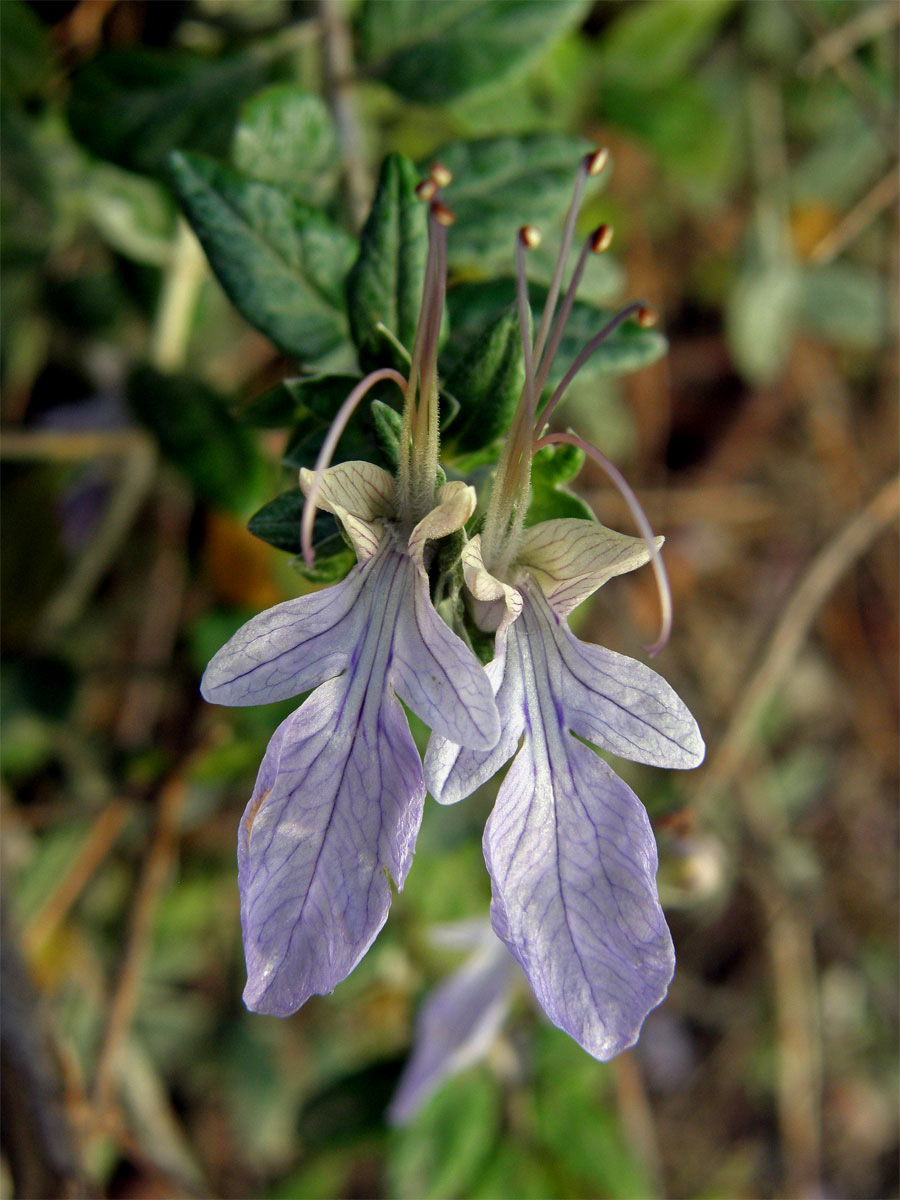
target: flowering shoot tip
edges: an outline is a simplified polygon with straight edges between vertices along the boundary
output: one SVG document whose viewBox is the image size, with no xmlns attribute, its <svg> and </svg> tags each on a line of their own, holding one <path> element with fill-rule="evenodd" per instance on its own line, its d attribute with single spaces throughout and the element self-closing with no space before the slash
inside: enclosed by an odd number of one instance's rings
<svg viewBox="0 0 900 1200">
<path fill-rule="evenodd" d="M 519 238 L 523 246 L 528 250 L 537 248 L 540 245 L 542 238 L 540 231 L 534 226 L 525 224 L 519 228 Z"/>
<path fill-rule="evenodd" d="M 603 171 L 609 159 L 609 150 L 605 147 L 597 150 L 590 154 L 586 155 L 584 161 L 587 175 L 591 177 L 596 177 Z"/>
<path fill-rule="evenodd" d="M 432 177 L 429 177 L 420 181 L 416 186 L 414 190 L 417 197 L 422 201 L 429 204 L 434 198 L 438 190 L 438 186 Z"/>
<path fill-rule="evenodd" d="M 453 179 L 453 175 L 449 168 L 440 162 L 436 162 L 430 167 L 429 177 L 434 183 L 437 188 L 445 188 L 449 186 Z"/>
<path fill-rule="evenodd" d="M 613 240 L 614 232 L 612 226 L 605 224 L 601 224 L 592 234 L 590 240 L 591 253 L 597 254 L 605 252 L 610 246 Z"/>
<path fill-rule="evenodd" d="M 638 309 L 636 315 L 636 321 L 641 328 L 650 328 L 656 325 L 658 318 L 656 312 L 652 309 L 645 305 L 641 305 Z"/>
</svg>

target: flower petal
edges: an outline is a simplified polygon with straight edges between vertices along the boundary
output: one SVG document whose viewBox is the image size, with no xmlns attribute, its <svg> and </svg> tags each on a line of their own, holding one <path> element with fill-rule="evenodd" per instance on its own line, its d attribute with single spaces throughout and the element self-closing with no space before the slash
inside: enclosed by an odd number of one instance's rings
<svg viewBox="0 0 900 1200">
<path fill-rule="evenodd" d="M 282 603 L 260 614 L 247 623 L 220 649 L 207 666 L 201 682 L 201 692 L 209 702 L 226 705 L 249 705 L 267 703 L 295 696 L 316 686 L 344 669 L 357 636 L 360 614 L 357 603 L 366 579 L 366 568 L 354 568 L 345 580 L 324 590 Z"/>
<path fill-rule="evenodd" d="M 368 462 L 345 462 L 329 468 L 323 472 L 317 500 L 318 506 L 334 514 L 340 521 L 352 543 L 360 563 L 375 555 L 382 536 L 382 520 L 394 515 L 395 481 L 390 473 Z M 301 489 L 308 496 L 316 474 L 307 468 L 301 468 L 299 479 Z"/>
<path fill-rule="evenodd" d="M 476 494 L 474 488 L 460 481 L 452 481 L 444 485 L 438 493 L 435 506 L 415 526 L 409 538 L 408 549 L 411 557 L 419 563 L 423 562 L 426 541 L 444 537 L 462 528 L 475 511 L 476 503 Z"/>
<path fill-rule="evenodd" d="M 251 1009 L 280 1016 L 293 1012 L 313 993 L 327 993 L 350 972 L 371 944 L 386 919 L 391 897 L 385 867 L 400 888 L 408 870 L 421 818 L 425 790 L 419 758 L 404 712 L 388 686 L 391 646 L 405 589 L 405 556 L 385 552 L 378 556 L 365 623 L 345 675 L 324 684 L 275 732 L 242 824 L 239 851 L 239 876 L 248 980 L 244 1000 Z"/>
<path fill-rule="evenodd" d="M 532 574 L 555 611 L 563 617 L 612 577 L 634 570 L 649 561 L 649 550 L 643 538 L 624 535 L 591 521 L 574 518 L 562 518 L 545 521 L 525 530 L 517 558 L 518 563 Z M 657 549 L 662 546 L 664 538 L 656 538 Z"/>
<path fill-rule="evenodd" d="M 497 630 L 498 634 L 510 621 L 516 619 L 521 611 L 522 601 L 518 589 L 505 584 L 490 573 L 484 565 L 481 546 L 481 535 L 476 535 L 462 547 L 461 558 L 466 585 L 473 599 L 473 607 L 476 623 L 485 631 Z"/>
<path fill-rule="evenodd" d="M 407 560 L 412 583 L 406 593 L 402 617 L 398 624 L 394 643 L 393 684 L 397 693 L 432 730 L 461 745 L 487 749 L 496 743 L 500 734 L 500 724 L 490 682 L 477 658 L 437 614 L 431 602 L 427 576 L 421 566 Z"/>
<path fill-rule="evenodd" d="M 622 757 L 657 766 L 677 768 L 692 768 L 702 761 L 705 749 L 698 725 L 685 704 L 666 681 L 643 663 L 577 639 L 537 586 L 527 580 L 523 584 L 524 607 L 522 619 L 532 642 L 544 644 L 553 694 L 564 715 L 566 725 L 579 735 Z"/>
<path fill-rule="evenodd" d="M 405 1068 L 387 1113 L 389 1121 L 396 1124 L 409 1120 L 439 1087 L 441 1083 L 484 1058 L 501 1027 L 510 1005 L 517 968 L 503 944 L 491 935 L 493 945 L 480 949 L 426 998 L 416 1021 L 414 1051 Z"/>
<path fill-rule="evenodd" d="M 498 632 L 495 644 L 495 658 L 483 669 L 495 695 L 500 725 L 499 741 L 488 751 L 465 748 L 434 733 L 429 741 L 424 762 L 426 785 L 435 799 L 441 804 L 452 804 L 468 796 L 495 774 L 515 753 L 525 722 L 523 695 L 517 661 L 508 662 L 506 632 Z"/>
<path fill-rule="evenodd" d="M 637 797 L 592 750 L 569 735 L 555 701 L 541 649 L 519 621 L 509 633 L 520 658 L 527 710 L 526 739 L 502 785 L 484 836 L 485 858 L 493 883 L 492 921 L 495 930 L 518 959 L 548 1017 L 596 1057 L 605 1061 L 636 1041 L 644 1017 L 664 996 L 674 968 L 673 948 L 656 893 L 657 852 L 647 816 Z"/>
</svg>

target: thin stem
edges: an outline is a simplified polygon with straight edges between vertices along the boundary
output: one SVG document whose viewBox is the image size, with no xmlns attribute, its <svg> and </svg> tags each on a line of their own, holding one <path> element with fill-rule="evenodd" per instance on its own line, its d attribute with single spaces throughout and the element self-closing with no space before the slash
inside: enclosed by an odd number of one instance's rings
<svg viewBox="0 0 900 1200">
<path fill-rule="evenodd" d="M 643 302 L 637 301 L 630 304 L 609 321 L 587 344 L 578 355 L 555 390 L 550 400 L 541 413 L 541 427 L 545 428 L 553 412 L 570 384 L 580 370 L 604 341 L 625 321 L 643 310 L 645 306 Z"/>
<path fill-rule="evenodd" d="M 552 433 L 535 442 L 535 451 L 551 444 L 568 444 L 580 448 L 600 466 L 616 486 L 626 503 L 647 545 L 658 588 L 661 611 L 660 631 L 655 643 L 644 648 L 654 657 L 666 644 L 670 636 L 672 624 L 672 605 L 671 592 L 662 558 L 657 547 L 653 531 L 637 497 L 616 466 L 597 449 L 576 435 L 569 433 Z"/>
<path fill-rule="evenodd" d="M 314 467 L 314 480 L 306 497 L 301 518 L 301 548 L 304 560 L 311 569 L 314 563 L 314 555 L 312 545 L 312 534 L 318 496 L 320 491 L 323 474 L 329 464 L 338 442 L 356 407 L 371 388 L 382 380 L 391 379 L 405 392 L 408 385 L 407 380 L 397 371 L 392 368 L 380 368 L 370 373 L 356 385 L 339 409 L 320 451 Z"/>
</svg>

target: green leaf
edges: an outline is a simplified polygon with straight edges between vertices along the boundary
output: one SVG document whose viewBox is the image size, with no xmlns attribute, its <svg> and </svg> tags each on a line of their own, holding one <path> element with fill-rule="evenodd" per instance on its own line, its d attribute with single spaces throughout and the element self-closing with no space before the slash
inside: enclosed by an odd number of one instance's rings
<svg viewBox="0 0 900 1200">
<path fill-rule="evenodd" d="M 307 204 L 317 206 L 325 204 L 333 194 L 337 181 L 339 166 L 339 150 L 336 132 L 328 108 L 320 98 L 293 84 L 277 84 L 269 87 L 246 103 L 242 109 L 232 145 L 232 158 L 235 166 L 249 176 L 281 187 Z"/>
<path fill-rule="evenodd" d="M 603 38 L 600 55 L 606 77 L 628 80 L 632 86 L 655 90 L 686 75 L 734 6 L 734 0 L 650 0 L 641 5 L 627 5 Z"/>
<path fill-rule="evenodd" d="M 519 1140 L 510 1140 L 498 1146 L 467 1197 L 471 1200 L 495 1200 L 500 1196 L 515 1196 L 517 1200 L 544 1200 L 548 1197 L 574 1194 L 560 1190 L 560 1181 L 543 1155 Z"/>
<path fill-rule="evenodd" d="M 242 315 L 288 353 L 307 363 L 324 360 L 346 342 L 346 321 L 343 311 L 342 282 L 353 253 L 353 240 L 330 223 L 323 213 L 308 207 L 273 185 L 254 181 L 201 156 L 176 152 L 169 159 L 173 184 L 188 217 L 202 243 L 220 283 Z"/>
<path fill-rule="evenodd" d="M 469 265 L 485 271 L 496 262 L 514 263 L 517 229 L 524 223 L 542 224 L 548 233 L 568 207 L 580 158 L 592 148 L 590 142 L 564 134 L 543 133 L 455 142 L 442 146 L 433 157 L 453 171 L 453 181 L 446 190 L 446 198 L 456 217 L 448 242 L 449 262 L 456 266 Z"/>
<path fill-rule="evenodd" d="M 584 462 L 584 452 L 577 447 L 566 444 L 545 446 L 535 454 L 532 465 L 532 488 L 531 499 L 526 519 L 526 525 L 531 526 L 547 520 L 565 517 L 570 517 L 595 520 L 594 514 L 587 503 L 563 485 L 578 474 Z"/>
<path fill-rule="evenodd" d="M 462 284 L 447 293 L 452 332 L 444 351 L 442 364 L 445 374 L 449 376 L 458 368 L 458 364 L 472 353 L 472 346 L 492 323 L 515 302 L 516 284 L 513 278 L 473 284 Z M 641 328 L 633 322 L 625 322 L 595 352 L 581 370 L 579 380 L 626 374 L 657 362 L 667 351 L 667 340 L 658 330 Z M 614 313 L 577 300 L 571 311 L 561 343 L 548 377 L 548 386 L 552 388 L 559 382 L 573 360 L 593 335 L 599 332 Z M 539 321 L 548 290 L 542 285 L 532 283 L 530 291 L 534 320 Z"/>
<path fill-rule="evenodd" d="M 360 28 L 364 56 L 379 76 L 403 97 L 422 103 L 441 103 L 488 84 L 496 84 L 524 67 L 581 18 L 589 6 L 582 0 L 461 0 L 369 0 L 362 12 Z"/>
<path fill-rule="evenodd" d="M 500 1116 L 497 1091 L 493 1081 L 481 1072 L 469 1072 L 460 1078 L 448 1081 L 412 1121 L 396 1134 L 389 1163 L 389 1194 L 401 1200 L 443 1200 L 470 1194 L 496 1144 Z"/>
<path fill-rule="evenodd" d="M 400 439 L 402 428 L 402 414 L 381 401 L 375 399 L 370 407 L 375 436 L 382 454 L 388 463 L 391 470 L 395 471 L 399 468 L 400 454 Z"/>
<path fill-rule="evenodd" d="M 488 445 L 506 433 L 524 384 L 525 377 L 519 319 L 515 309 L 509 309 L 496 318 L 481 334 L 472 347 L 471 352 L 460 358 L 446 379 L 447 386 L 460 402 L 460 413 L 452 427 L 451 445 L 447 453 L 459 452 L 466 454 Z"/>
<path fill-rule="evenodd" d="M 166 375 L 148 366 L 139 366 L 128 379 L 127 390 L 129 404 L 139 420 L 154 433 L 165 456 L 186 475 L 200 496 L 215 505 L 238 512 L 254 501 L 263 483 L 265 471 L 264 464 L 251 434 L 235 420 L 225 399 L 193 377 L 185 375 Z"/>
<path fill-rule="evenodd" d="M 248 521 L 247 528 L 253 535 L 278 549 L 294 554 L 300 554 L 300 523 L 305 499 L 299 487 L 294 487 L 281 493 L 258 510 Z M 346 548 L 334 517 L 323 510 L 318 510 L 316 516 L 313 543 L 316 553 L 328 556 Z"/>
<path fill-rule="evenodd" d="M 343 578 L 356 562 L 355 555 L 344 539 L 334 515 L 321 510 L 317 511 L 314 524 L 313 538 L 314 566 L 310 569 L 300 555 L 300 522 L 305 498 L 298 486 L 280 494 L 256 512 L 247 524 L 248 531 L 269 545 L 297 556 L 292 565 L 308 581 L 321 584 L 333 583 Z"/>
<path fill-rule="evenodd" d="M 0 173 L 0 243 L 4 268 L 8 270 L 12 266 L 30 266 L 42 261 L 48 252 L 55 226 L 58 206 L 46 160 L 36 139 L 34 124 L 18 108 L 4 104 L 0 113 L 0 140 L 3 152 L 3 169 Z"/>
<path fill-rule="evenodd" d="M 824 266 L 807 268 L 802 274 L 800 284 L 800 316 L 803 323 L 814 335 L 830 343 L 860 349 L 873 349 L 881 344 L 888 332 L 890 304 L 885 278 L 877 271 L 847 262 L 837 262 Z"/>
<path fill-rule="evenodd" d="M 652 1181 L 629 1147 L 618 1118 L 608 1068 L 585 1055 L 577 1045 L 549 1028 L 541 1028 L 536 1039 L 536 1078 L 533 1085 L 536 1103 L 537 1133 L 541 1143 L 583 1184 L 576 1194 L 599 1195 L 616 1200 L 630 1200 L 656 1194 Z"/>
<path fill-rule="evenodd" d="M 217 154 L 226 152 L 241 103 L 265 84 L 271 69 L 255 57 L 237 56 L 211 60 L 183 52 L 130 47 L 110 51 L 94 59 L 79 71 L 73 83 L 68 112 L 69 122 L 76 138 L 97 156 L 142 173 L 158 173 L 164 169 L 166 156 L 177 147 Z"/>
<path fill-rule="evenodd" d="M 321 375 L 309 378 L 288 380 L 282 385 L 294 405 L 293 427 L 284 455 L 284 462 L 296 467 L 312 467 L 339 407 L 359 380 L 355 376 Z M 362 459 L 378 462 L 380 446 L 377 428 L 364 407 L 360 406 L 352 415 L 338 443 L 332 462 L 339 462 Z M 399 388 L 386 380 L 380 389 L 381 397 L 400 402 Z M 383 465 L 393 465 L 387 456 Z M 390 404 L 384 402 L 383 407 L 393 410 Z"/>
<path fill-rule="evenodd" d="M 384 161 L 371 211 L 361 233 L 359 255 L 347 278 L 347 302 L 351 333 L 364 366 L 373 367 L 384 363 L 385 343 L 377 328 L 381 324 L 405 347 L 412 347 L 420 308 L 428 241 L 427 208 L 414 194 L 420 176 L 413 163 L 402 155 L 392 154 Z"/>
<path fill-rule="evenodd" d="M 18 101 L 40 92 L 50 77 L 52 66 L 47 30 L 33 8 L 21 0 L 5 0 L 0 6 L 0 96 L 5 101 Z"/>
</svg>

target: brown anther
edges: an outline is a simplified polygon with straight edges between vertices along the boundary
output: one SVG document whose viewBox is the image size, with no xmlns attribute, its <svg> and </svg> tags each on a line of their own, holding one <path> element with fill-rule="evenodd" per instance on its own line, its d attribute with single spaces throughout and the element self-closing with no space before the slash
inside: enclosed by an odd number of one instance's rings
<svg viewBox="0 0 900 1200">
<path fill-rule="evenodd" d="M 446 206 L 439 201 L 433 201 L 431 205 L 431 214 L 438 223 L 446 227 L 453 225 L 456 219 L 455 214 Z"/>
<path fill-rule="evenodd" d="M 453 175 L 449 168 L 440 162 L 436 162 L 430 167 L 429 178 L 433 181 L 437 188 L 446 188 L 452 181 Z"/>
<path fill-rule="evenodd" d="M 592 253 L 597 254 L 605 252 L 611 244 L 613 239 L 614 233 L 612 226 L 606 224 L 602 224 L 592 233 L 590 245 Z"/>
<path fill-rule="evenodd" d="M 529 250 L 537 248 L 541 242 L 541 233 L 535 226 L 527 225 L 522 225 L 519 231 L 519 237 L 523 246 Z"/>
<path fill-rule="evenodd" d="M 657 323 L 658 317 L 655 311 L 647 306 L 642 305 L 636 315 L 636 319 L 639 326 L 643 328 L 651 328 Z"/>
<path fill-rule="evenodd" d="M 585 156 L 585 162 L 588 176 L 594 177 L 598 175 L 602 172 L 608 161 L 609 157 L 609 150 L 606 148 L 601 148 L 591 154 Z"/>
<path fill-rule="evenodd" d="M 415 193 L 418 198 L 424 202 L 428 203 L 432 201 L 438 189 L 438 184 L 430 177 L 419 182 L 415 188 Z"/>
</svg>

